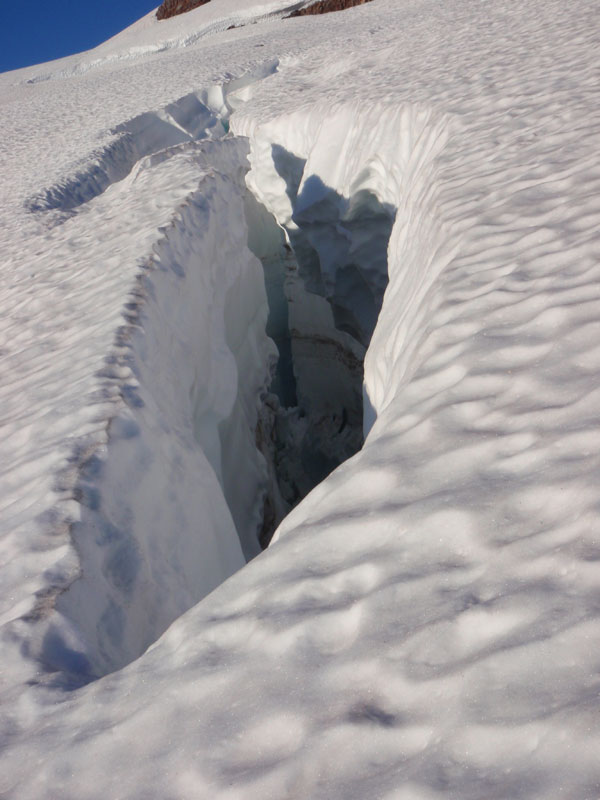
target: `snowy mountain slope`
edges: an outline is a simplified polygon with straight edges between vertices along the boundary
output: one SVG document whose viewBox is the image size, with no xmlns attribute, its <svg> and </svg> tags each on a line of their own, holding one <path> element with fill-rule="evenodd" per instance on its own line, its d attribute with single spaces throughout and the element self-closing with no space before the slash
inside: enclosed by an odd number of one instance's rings
<svg viewBox="0 0 600 800">
<path fill-rule="evenodd" d="M 55 69 L 48 71 L 44 65 L 33 68 L 27 81 L 34 83 L 58 77 L 66 77 L 84 73 L 91 69 L 96 70 L 115 61 L 138 59 L 142 56 L 160 53 L 167 50 L 183 48 L 193 44 L 200 39 L 230 30 L 265 22 L 271 19 L 280 19 L 303 4 L 298 0 L 273 0 L 260 4 L 247 0 L 222 0 L 212 3 L 198 13 L 199 9 L 194 9 L 182 15 L 158 21 L 154 10 L 124 31 L 90 51 L 53 62 Z"/>
<path fill-rule="evenodd" d="M 385 1 L 321 18 L 269 20 L 227 32 L 216 23 L 234 13 L 264 20 L 265 8 L 214 0 L 163 29 L 148 17 L 91 54 L 1 76 L 3 175 L 0 232 L 2 248 L 2 685 L 0 794 L 7 797 L 346 798 L 596 798 L 598 794 L 598 434 L 599 196 L 598 9 L 595 3 Z M 309 445 L 343 451 L 360 387 L 364 346 L 364 447 L 311 492 L 285 519 L 272 546 L 198 603 L 256 549 L 261 510 L 284 508 L 273 473 L 288 468 L 269 443 L 276 428 L 293 437 L 310 468 L 316 457 Z M 290 345 L 294 391 L 309 411 L 307 424 L 262 402 L 274 351 L 264 332 L 274 289 L 265 286 L 259 262 L 284 271 L 285 319 L 275 330 L 281 354 Z"/>
</svg>

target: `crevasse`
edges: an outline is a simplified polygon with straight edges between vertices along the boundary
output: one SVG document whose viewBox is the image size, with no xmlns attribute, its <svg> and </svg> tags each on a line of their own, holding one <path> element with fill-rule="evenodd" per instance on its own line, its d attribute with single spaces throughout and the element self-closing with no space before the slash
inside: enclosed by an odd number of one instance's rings
<svg viewBox="0 0 600 800">
<path fill-rule="evenodd" d="M 361 448 L 363 438 L 395 392 L 388 376 L 398 374 L 397 361 L 411 369 L 411 328 L 440 264 L 435 255 L 446 232 L 434 213 L 435 158 L 447 137 L 447 123 L 422 109 L 356 105 L 286 116 L 259 125 L 248 106 L 231 117 L 233 134 L 213 142 L 171 142 L 141 165 L 144 169 L 186 147 L 199 170 L 199 185 L 162 234 L 148 267 L 140 273 L 126 331 L 120 334 L 106 379 L 118 383 L 123 404 L 110 422 L 108 446 L 82 460 L 75 492 L 82 516 L 70 529 L 81 567 L 39 629 L 40 656 L 47 666 L 84 681 L 119 668 L 138 657 L 173 621 L 265 547 L 284 515 L 318 484 L 326 491 L 328 473 Z M 378 341 L 374 356 L 368 348 L 372 339 Z"/>
</svg>

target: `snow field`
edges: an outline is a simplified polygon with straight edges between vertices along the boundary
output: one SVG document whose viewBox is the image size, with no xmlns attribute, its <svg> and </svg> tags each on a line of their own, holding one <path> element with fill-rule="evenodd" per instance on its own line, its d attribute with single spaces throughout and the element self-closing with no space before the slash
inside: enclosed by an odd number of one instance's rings
<svg viewBox="0 0 600 800">
<path fill-rule="evenodd" d="M 23 800 L 54 793 L 75 800 L 113 796 L 279 800 L 286 798 L 515 800 L 598 797 L 598 501 L 598 325 L 599 306 L 597 7 L 589 2 L 375 2 L 350 18 L 290 21 L 284 33 L 271 32 L 268 48 L 298 51 L 273 77 L 257 84 L 230 124 L 250 138 L 253 188 L 299 248 L 298 271 L 308 275 L 310 246 L 333 269 L 311 274 L 320 291 L 307 301 L 297 279 L 283 288 L 317 319 L 367 329 L 348 282 L 338 283 L 334 255 L 353 253 L 361 226 L 352 224 L 352 197 L 363 211 L 388 203 L 395 219 L 385 257 L 390 279 L 365 361 L 367 439 L 362 451 L 329 476 L 287 517 L 273 546 L 173 623 L 139 660 L 72 693 L 43 681 L 27 651 L 32 629 L 17 623 L 19 649 L 11 643 L 15 625 L 3 632 L 4 710 L 0 793 Z M 187 144 L 178 155 L 131 178 L 154 191 L 126 204 L 127 181 L 107 189 L 62 225 L 31 239 L 26 256 L 48 241 L 45 258 L 64 267 L 46 286 L 22 280 L 13 294 L 47 292 L 57 321 L 71 332 L 57 337 L 78 376 L 111 351 L 120 303 L 135 283 L 138 267 L 123 275 L 122 265 L 90 282 L 101 246 L 90 234 L 103 224 L 118 238 L 129 227 L 139 231 L 138 255 L 188 198 L 180 217 L 194 222 L 165 241 L 165 267 L 197 247 L 205 195 L 238 209 L 234 180 L 197 172 Z M 12 437 L 3 464 L 21 451 L 32 492 L 18 493 L 21 475 L 7 471 L 7 495 L 22 515 L 7 573 L 17 577 L 4 595 L 25 611 L 36 587 L 60 584 L 55 573 L 38 574 L 56 562 L 57 550 L 34 551 L 28 502 L 50 505 L 41 476 L 54 474 L 65 432 L 34 421 L 70 398 L 78 434 L 92 413 L 61 380 L 62 395 L 49 395 L 41 376 L 60 384 L 38 339 L 37 367 L 23 377 L 24 426 L 12 380 L 6 393 Z M 150 386 L 166 391 L 142 345 L 148 319 L 140 315 L 138 371 L 118 378 L 133 389 L 122 411 L 149 428 Z M 101 337 L 71 323 L 72 306 L 57 301 L 61 279 L 71 282 L 69 298 L 91 323 L 100 312 L 109 319 Z M 203 63 L 216 52 L 207 45 L 159 63 L 178 82 L 181 64 Z M 53 320 L 38 313 L 12 327 L 16 341 L 32 347 L 30 329 Z M 80 285 L 64 257 L 70 246 L 85 270 Z M 257 267 L 240 239 L 228 267 L 240 257 L 250 272 Z M 155 73 L 149 62 L 130 72 L 143 88 Z M 256 42 L 243 30 L 224 56 Z M 39 474 L 32 468 L 31 442 L 41 443 Z M 318 227 L 318 211 L 326 214 L 330 233 Z M 382 290 L 378 268 L 367 283 Z M 283 148 L 288 181 L 278 172 Z M 233 389 L 225 370 L 221 389 Z M 196 194 L 200 178 L 208 194 Z"/>
</svg>

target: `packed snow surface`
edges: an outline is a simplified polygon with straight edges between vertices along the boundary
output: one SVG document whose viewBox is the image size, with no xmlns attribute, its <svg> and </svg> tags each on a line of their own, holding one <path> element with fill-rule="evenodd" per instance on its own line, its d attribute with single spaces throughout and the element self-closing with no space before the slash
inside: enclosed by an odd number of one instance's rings
<svg viewBox="0 0 600 800">
<path fill-rule="evenodd" d="M 600 785 L 600 7 L 591 0 L 381 0 L 328 16 L 282 20 L 298 3 L 215 0 L 189 13 L 160 23 L 151 14 L 94 51 L 0 76 L 1 429 L 0 440 L 0 796 L 14 800 L 124 798 L 255 800 L 518 800 L 598 800 Z M 362 449 L 327 476 L 287 515 L 264 553 L 266 517 L 275 524 L 320 475 L 357 449 Z"/>
</svg>

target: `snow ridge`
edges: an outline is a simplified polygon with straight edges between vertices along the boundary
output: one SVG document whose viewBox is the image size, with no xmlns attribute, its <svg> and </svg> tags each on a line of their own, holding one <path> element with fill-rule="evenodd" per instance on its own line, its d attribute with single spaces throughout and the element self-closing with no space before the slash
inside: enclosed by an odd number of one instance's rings
<svg viewBox="0 0 600 800">
<path fill-rule="evenodd" d="M 187 95 L 156 112 L 146 112 L 117 126 L 111 133 L 114 138 L 101 151 L 92 153 L 86 158 L 83 168 L 54 185 L 27 199 L 24 206 L 32 212 L 55 210 L 67 212 L 80 206 L 102 193 L 112 184 L 124 179 L 141 160 L 183 143 L 206 139 L 220 139 L 228 129 L 228 118 L 240 95 L 245 99 L 252 84 L 276 72 L 279 65 L 277 60 L 262 63 L 240 77 Z"/>
</svg>

